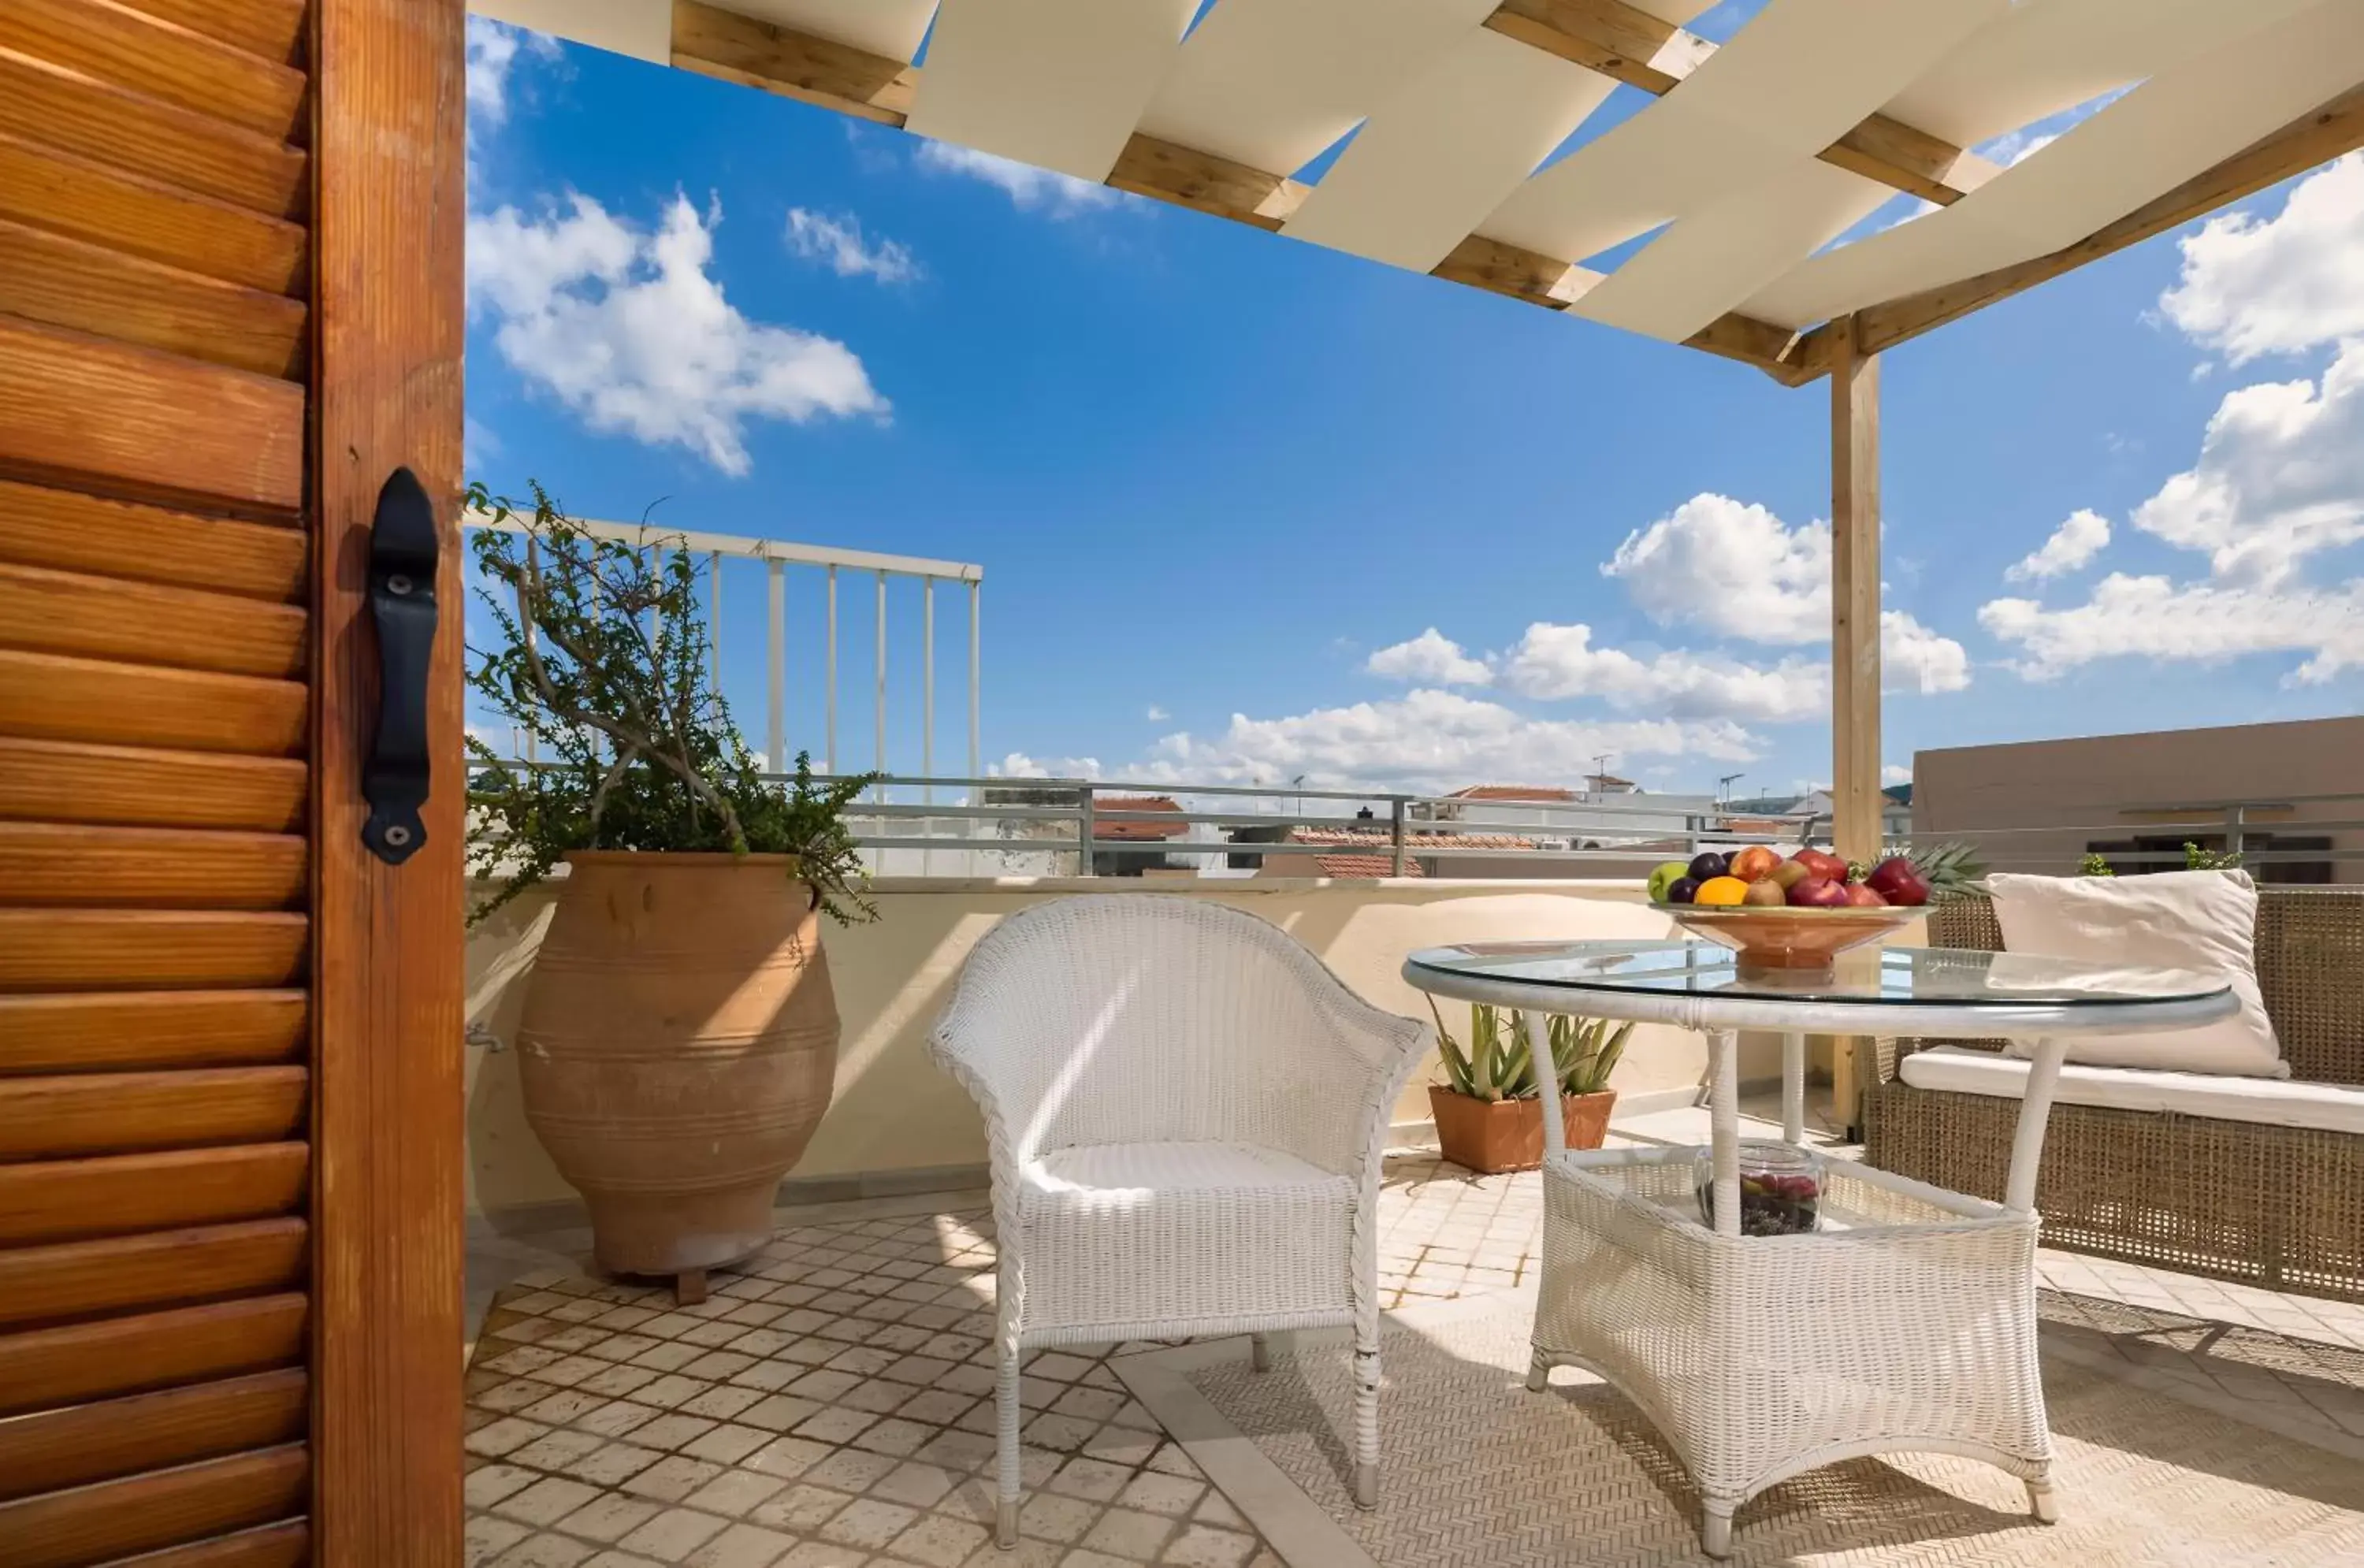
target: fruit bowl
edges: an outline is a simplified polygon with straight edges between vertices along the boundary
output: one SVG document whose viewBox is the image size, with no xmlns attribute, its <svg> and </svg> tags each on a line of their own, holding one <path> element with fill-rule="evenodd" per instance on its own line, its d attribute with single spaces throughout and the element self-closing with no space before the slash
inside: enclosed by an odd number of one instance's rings
<svg viewBox="0 0 2364 1568">
<path fill-rule="evenodd" d="M 1734 951 L 1736 967 L 1743 975 L 1775 974 L 1797 978 L 1829 974 L 1839 953 L 1894 934 L 1927 913 L 1925 907 L 1899 906 L 1822 907 L 1764 906 L 1707 906 L 1659 903 L 1654 906 L 1671 917 L 1682 929 Z"/>
</svg>

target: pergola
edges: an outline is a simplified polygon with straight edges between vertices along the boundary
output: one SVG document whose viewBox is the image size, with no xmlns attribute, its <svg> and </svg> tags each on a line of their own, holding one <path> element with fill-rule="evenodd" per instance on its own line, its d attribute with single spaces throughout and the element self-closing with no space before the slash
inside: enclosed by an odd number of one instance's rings
<svg viewBox="0 0 2364 1568">
<path fill-rule="evenodd" d="M 2364 4 L 2357 0 L 1772 0 L 1721 46 L 1686 29 L 1713 0 L 473 0 L 476 11 L 597 47 L 704 73 L 1743 361 L 1793 387 L 1828 375 L 1832 389 L 1834 838 L 1842 853 L 1864 858 L 1880 847 L 1878 354 L 1900 343 L 2364 144 Z M 2006 168 L 1969 149 L 2097 101 L 2092 113 Z M 1560 158 L 1553 155 L 1622 87 L 1655 99 Z M 1902 193 L 1929 208 L 1850 242 L 1831 244 Z M 1316 183 L 1290 175 L 1352 135 Z M 1611 271 L 1585 262 L 1647 238 Z"/>
</svg>

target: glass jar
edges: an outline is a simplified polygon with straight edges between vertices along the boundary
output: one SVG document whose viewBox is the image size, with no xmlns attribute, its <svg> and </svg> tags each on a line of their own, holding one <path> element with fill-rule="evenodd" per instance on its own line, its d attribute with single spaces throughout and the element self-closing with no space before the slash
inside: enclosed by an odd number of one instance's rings
<svg viewBox="0 0 2364 1568">
<path fill-rule="evenodd" d="M 1744 1236 L 1777 1236 L 1811 1232 L 1817 1228 L 1822 1182 L 1820 1156 L 1779 1141 L 1743 1140 L 1738 1147 L 1740 1190 L 1740 1233 Z M 1702 1148 L 1697 1164 L 1697 1190 L 1702 1223 L 1714 1229 L 1714 1191 L 1712 1153 Z"/>
</svg>

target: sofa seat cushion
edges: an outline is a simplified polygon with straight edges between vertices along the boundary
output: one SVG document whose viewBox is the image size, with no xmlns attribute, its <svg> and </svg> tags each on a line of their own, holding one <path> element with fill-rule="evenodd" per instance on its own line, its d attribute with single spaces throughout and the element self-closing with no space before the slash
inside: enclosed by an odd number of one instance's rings
<svg viewBox="0 0 2364 1568">
<path fill-rule="evenodd" d="M 2069 1064 L 2061 1068 L 2054 1103 L 2102 1106 L 2364 1135 L 2364 1087 L 2257 1077 Z M 1905 1056 L 1899 1068 L 1900 1078 L 1911 1087 L 2015 1098 L 2023 1097 L 2032 1062 L 1995 1052 L 1958 1047 L 1935 1047 Z"/>
</svg>

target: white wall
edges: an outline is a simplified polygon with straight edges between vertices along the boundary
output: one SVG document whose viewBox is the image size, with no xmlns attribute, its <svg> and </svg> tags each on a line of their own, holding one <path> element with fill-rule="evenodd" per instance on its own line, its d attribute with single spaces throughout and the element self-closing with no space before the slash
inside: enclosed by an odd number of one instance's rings
<svg viewBox="0 0 2364 1568">
<path fill-rule="evenodd" d="M 926 1060 L 923 1042 L 969 950 L 1006 914 L 1052 896 L 1122 891 L 1211 899 L 1254 911 L 1295 934 L 1364 996 L 1392 1012 L 1425 1017 L 1425 1002 L 1397 975 L 1407 951 L 1454 941 L 1518 939 L 1657 939 L 1672 933 L 1635 884 L 1587 882 L 1318 881 L 1274 878 L 1192 881 L 882 880 L 875 888 L 882 918 L 873 925 L 827 931 L 826 940 L 843 1022 L 835 1101 L 796 1174 L 808 1177 L 980 1163 L 986 1156 L 981 1126 L 966 1095 Z M 512 1038 L 553 895 L 540 889 L 471 932 L 468 947 L 469 1207 L 491 1214 L 573 1199 L 523 1119 Z M 1614 1082 L 1626 1094 L 1689 1087 L 1700 1082 L 1704 1051 L 1696 1039 L 1667 1029 L 1637 1029 Z M 1424 1121 L 1430 1071 L 1417 1075 L 1397 1111 L 1398 1121 Z"/>
</svg>

